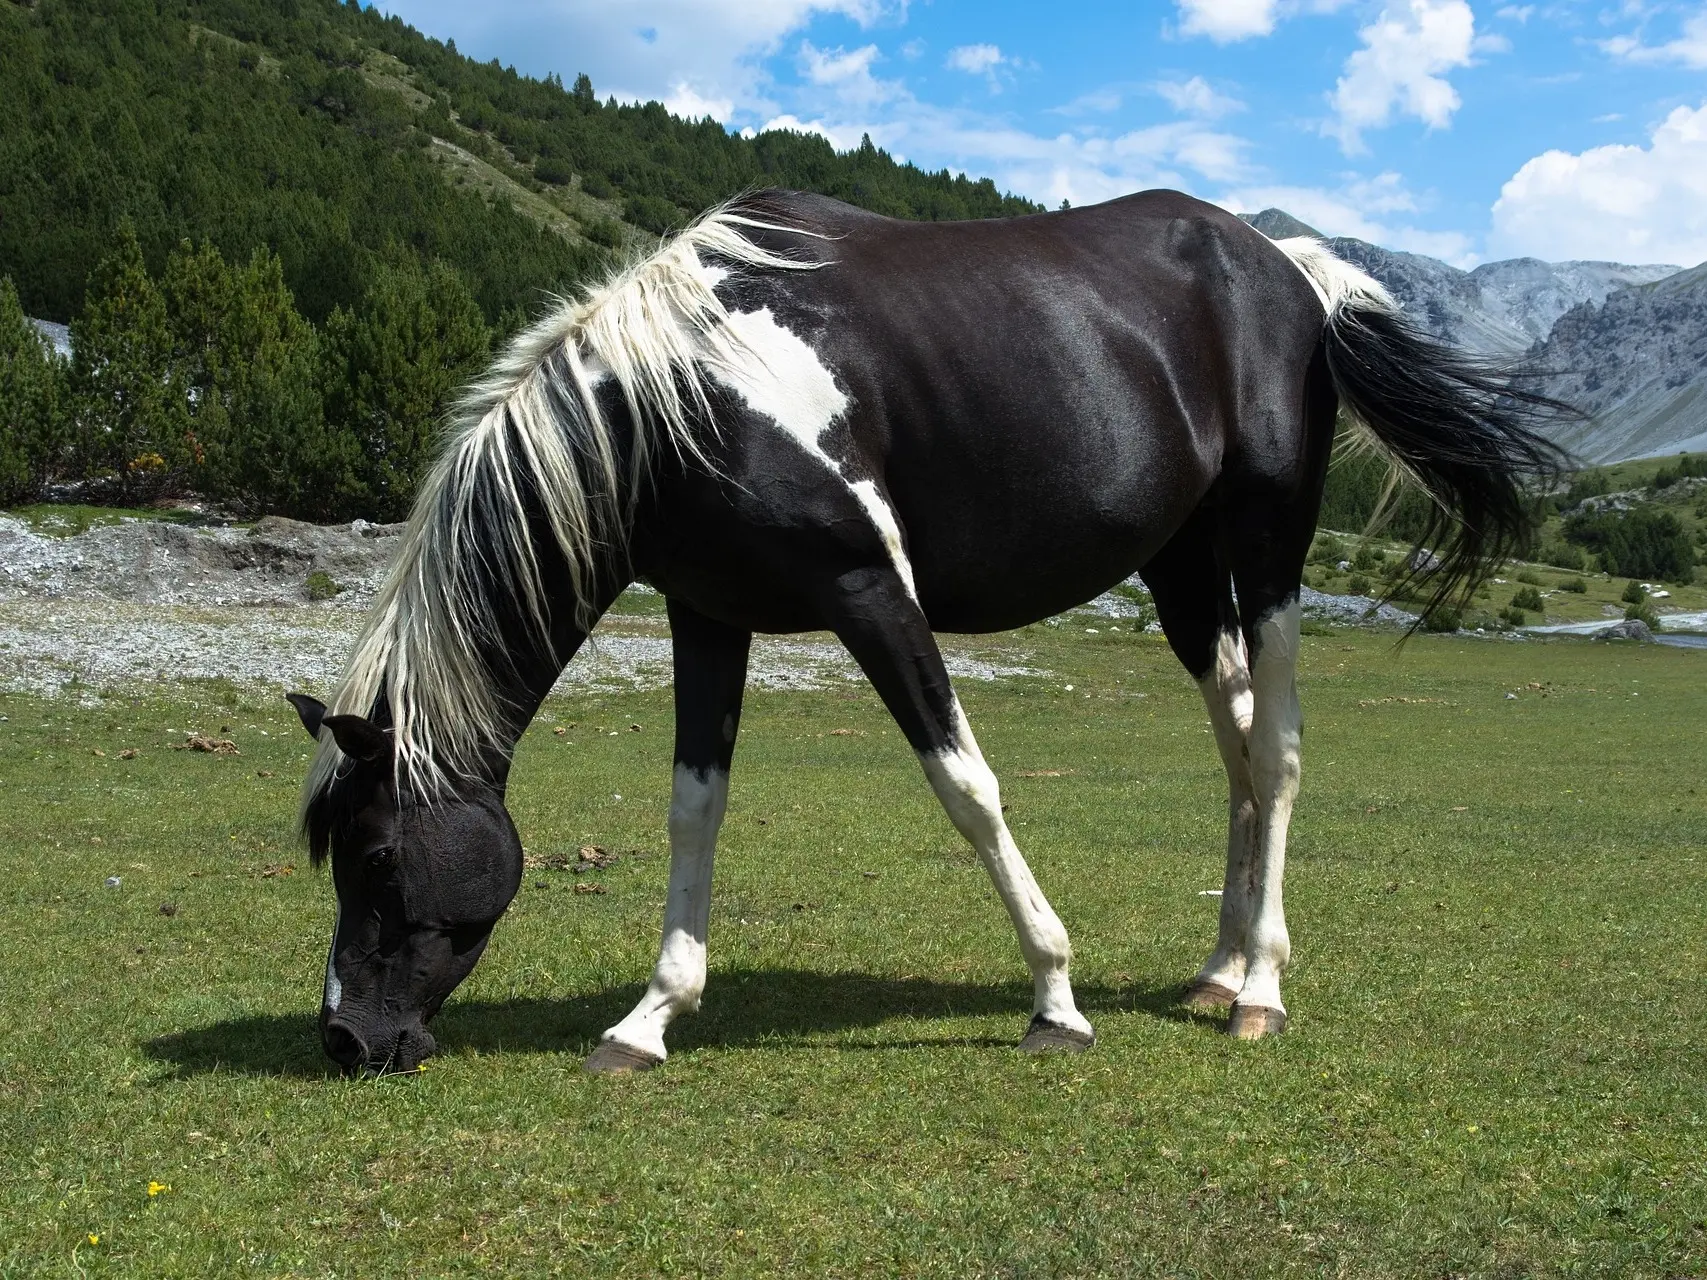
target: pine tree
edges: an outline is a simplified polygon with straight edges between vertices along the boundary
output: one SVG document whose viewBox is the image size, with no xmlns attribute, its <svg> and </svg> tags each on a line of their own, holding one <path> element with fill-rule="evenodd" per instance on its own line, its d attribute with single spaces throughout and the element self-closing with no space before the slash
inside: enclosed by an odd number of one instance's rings
<svg viewBox="0 0 1707 1280">
<path fill-rule="evenodd" d="M 83 311 L 72 323 L 73 358 L 71 375 L 77 420 L 75 448 L 86 476 L 110 480 L 118 496 L 130 500 L 158 494 L 181 475 L 188 457 L 186 398 L 173 385 L 172 342 L 164 299 L 148 274 L 134 229 L 127 221 L 120 226 L 113 250 L 99 263 L 91 277 Z"/>
<path fill-rule="evenodd" d="M 24 314 L 11 278 L 0 276 L 0 502 L 13 503 L 36 497 L 57 466 L 65 428 L 60 416 L 63 405 L 63 363 Z"/>
<path fill-rule="evenodd" d="M 319 378 L 319 336 L 295 308 L 279 259 L 264 248 L 256 250 L 247 266 L 236 273 L 231 315 L 219 346 L 219 393 L 225 405 L 224 436 L 205 445 L 204 468 L 210 490 L 244 514 L 285 513 L 306 519 L 333 520 L 350 514 L 359 490 L 356 474 L 360 448 L 346 425 L 329 426 L 324 417 Z"/>
<path fill-rule="evenodd" d="M 353 432 L 362 454 L 358 470 L 367 506 L 375 519 L 398 520 L 407 516 L 420 480 L 434 454 L 442 420 L 457 390 L 478 371 L 489 350 L 490 334 L 471 292 L 456 271 L 436 261 L 423 273 L 407 262 L 379 270 L 357 314 L 335 311 L 324 328 L 326 411 L 330 421 Z"/>
</svg>

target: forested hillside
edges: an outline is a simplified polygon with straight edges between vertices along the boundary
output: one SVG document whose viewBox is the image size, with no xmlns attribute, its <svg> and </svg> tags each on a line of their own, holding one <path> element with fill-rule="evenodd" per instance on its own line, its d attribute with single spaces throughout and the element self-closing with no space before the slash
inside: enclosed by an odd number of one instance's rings
<svg viewBox="0 0 1707 1280">
<path fill-rule="evenodd" d="M 679 121 L 660 107 L 599 102 L 588 79 L 531 81 L 495 63 L 480 64 L 374 10 L 316 0 L 0 0 L 0 503 L 58 496 L 131 503 L 194 492 L 242 515 L 398 519 L 406 515 L 450 396 L 540 303 L 740 190 L 772 184 L 822 191 L 895 216 L 936 219 L 1011 215 L 1036 209 L 982 181 L 917 170 L 870 145 L 838 155 L 822 137 L 777 132 L 741 139 L 711 121 Z M 45 349 L 25 315 L 70 323 L 74 351 L 69 363 Z"/>
<path fill-rule="evenodd" d="M 839 156 L 821 137 L 775 132 L 744 140 L 713 122 L 675 120 L 659 105 L 600 103 L 589 81 L 531 80 L 493 63 L 481 64 L 373 9 L 318 0 L 0 0 L 0 274 L 12 277 L 26 311 L 66 322 L 80 309 L 88 274 L 128 219 L 155 274 L 182 239 L 212 243 L 229 261 L 244 261 L 261 245 L 276 253 L 298 308 L 313 322 L 358 303 L 381 266 L 405 258 L 448 263 L 465 277 L 488 321 L 574 283 L 635 233 L 666 231 L 700 209 L 749 186 L 780 185 L 822 191 L 895 216 L 936 219 L 1031 212 L 1035 205 L 999 194 L 992 183 L 920 171 L 869 145 Z"/>
</svg>

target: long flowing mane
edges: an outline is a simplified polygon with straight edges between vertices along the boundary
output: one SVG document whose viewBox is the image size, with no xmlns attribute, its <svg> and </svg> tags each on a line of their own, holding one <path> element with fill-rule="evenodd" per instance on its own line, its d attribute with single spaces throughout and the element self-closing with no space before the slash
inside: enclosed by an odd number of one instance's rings
<svg viewBox="0 0 1707 1280">
<path fill-rule="evenodd" d="M 399 787 L 431 798 L 457 778 L 476 777 L 493 750 L 506 750 L 502 699 L 488 654 L 500 650 L 492 618 L 519 613 L 530 635 L 502 637 L 505 646 L 550 645 L 548 604 L 529 522 L 530 499 L 548 525 L 571 581 L 578 625 L 593 626 L 591 589 L 602 565 L 624 551 L 634 501 L 661 447 L 705 463 L 700 430 L 711 429 L 707 375 L 735 364 L 741 350 L 714 287 L 727 272 L 745 269 L 804 270 L 821 264 L 762 249 L 743 234 L 744 229 L 802 231 L 759 220 L 734 201 L 712 210 L 650 254 L 640 257 L 519 334 L 454 407 L 442 452 L 421 487 L 395 562 L 363 627 L 330 711 L 369 716 L 383 697 L 389 713 Z M 304 817 L 335 775 L 343 754 L 324 732 L 303 791 Z M 619 439 L 594 391 L 611 379 L 620 390 L 631 428 Z"/>
</svg>

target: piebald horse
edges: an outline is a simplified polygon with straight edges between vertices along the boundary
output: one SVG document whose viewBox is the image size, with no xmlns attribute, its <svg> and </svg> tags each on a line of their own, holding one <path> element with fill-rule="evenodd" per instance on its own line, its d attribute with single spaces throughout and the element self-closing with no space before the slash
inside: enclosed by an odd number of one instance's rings
<svg viewBox="0 0 1707 1280">
<path fill-rule="evenodd" d="M 1069 984 L 1069 938 L 1005 824 L 997 785 L 953 690 L 932 632 L 998 632 L 1061 613 L 1141 570 L 1172 649 L 1202 690 L 1231 789 L 1227 864 L 1216 945 L 1184 996 L 1197 1007 L 1230 1006 L 1229 1032 L 1255 1038 L 1285 1028 L 1280 979 L 1292 953 L 1282 903 L 1286 831 L 1300 779 L 1299 590 L 1339 414 L 1434 499 L 1437 598 L 1459 594 L 1522 534 L 1524 482 L 1557 462 L 1537 420 L 1554 407 L 1409 326 L 1382 287 L 1310 237 L 1274 242 L 1218 207 L 1158 190 L 1084 208 L 1000 221 L 913 224 L 815 196 L 767 191 L 723 206 L 519 335 L 463 400 L 331 707 L 291 695 L 319 749 L 305 784 L 302 820 L 316 862 L 330 855 L 338 902 L 320 1021 L 325 1052 L 346 1068 L 411 1069 L 436 1047 L 425 1025 L 476 962 L 522 879 L 523 851 L 503 802 L 513 746 L 596 621 L 629 584 L 642 577 L 666 596 L 673 643 L 676 723 L 669 882 L 660 955 L 643 998 L 588 1058 L 588 1071 L 629 1071 L 663 1063 L 671 1020 L 697 1007 L 703 991 L 715 840 L 725 809 L 752 633 L 835 632 L 884 700 L 952 822 L 976 850 L 1010 916 L 1034 983 L 1035 1011 L 1021 1049 L 1081 1051 L 1095 1039 Z"/>
</svg>

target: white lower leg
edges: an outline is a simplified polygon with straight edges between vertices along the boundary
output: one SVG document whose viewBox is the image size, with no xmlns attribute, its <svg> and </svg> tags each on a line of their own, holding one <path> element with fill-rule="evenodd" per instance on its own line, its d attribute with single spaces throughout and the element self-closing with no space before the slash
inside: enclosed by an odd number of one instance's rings
<svg viewBox="0 0 1707 1280">
<path fill-rule="evenodd" d="M 678 764 L 674 773 L 669 829 L 672 857 L 660 955 L 644 997 L 620 1023 L 606 1031 L 602 1039 L 618 1041 L 661 1059 L 665 1057 L 664 1033 L 676 1015 L 698 1009 L 706 978 L 706 948 L 716 836 L 727 804 L 728 774 L 712 768 L 701 774 Z"/>
<path fill-rule="evenodd" d="M 1237 630 L 1219 634 L 1214 667 L 1199 683 L 1229 782 L 1229 824 L 1226 866 L 1220 910 L 1216 948 L 1197 974 L 1193 986 L 1215 985 L 1237 994 L 1243 985 L 1246 969 L 1245 945 L 1250 917 L 1258 825 L 1248 748 L 1253 709 L 1250 673 L 1242 636 Z"/>
<path fill-rule="evenodd" d="M 1247 969 L 1237 1004 L 1283 1010 L 1279 980 L 1290 958 L 1290 943 L 1284 915 L 1283 886 L 1287 828 L 1300 780 L 1302 718 L 1296 690 L 1295 672 L 1299 630 L 1299 609 L 1297 601 L 1263 619 L 1258 628 L 1258 651 L 1252 669 L 1254 709 L 1250 739 L 1251 775 L 1257 803 L 1257 828 L 1250 923 L 1246 935 Z"/>
<path fill-rule="evenodd" d="M 924 770 L 951 821 L 974 846 L 1014 924 L 1024 956 L 1034 979 L 1034 1012 L 1047 1021 L 1090 1035 L 1092 1027 L 1076 1008 L 1069 981 L 1070 943 L 1065 929 L 1036 882 L 1003 819 L 997 781 L 983 759 L 965 717 L 956 704 L 955 746 L 940 753 L 920 755 Z"/>
</svg>

